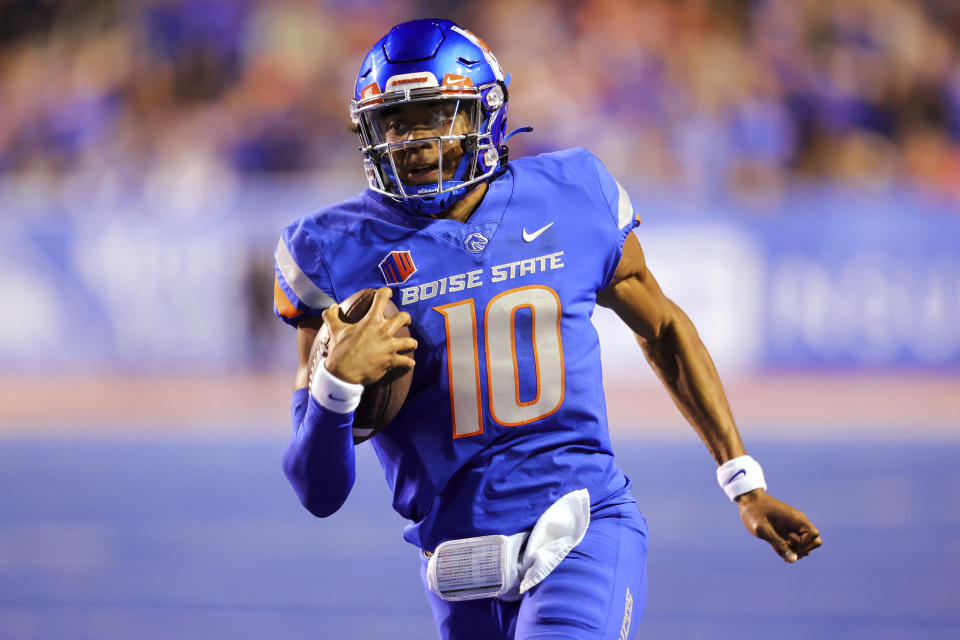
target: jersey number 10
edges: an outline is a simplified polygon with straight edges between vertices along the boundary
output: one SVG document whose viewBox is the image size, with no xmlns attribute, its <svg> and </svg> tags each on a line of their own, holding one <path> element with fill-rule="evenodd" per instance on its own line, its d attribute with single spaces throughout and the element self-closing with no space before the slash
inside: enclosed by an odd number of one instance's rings
<svg viewBox="0 0 960 640">
<path fill-rule="evenodd" d="M 555 291 L 547 286 L 531 285 L 502 292 L 490 300 L 483 317 L 484 342 L 486 354 L 486 383 L 491 419 L 503 426 L 520 426 L 547 417 L 559 409 L 564 397 L 564 365 L 560 329 L 561 316 L 560 301 Z M 447 363 L 454 438 L 477 435 L 483 432 L 482 393 L 477 317 L 473 298 L 433 308 L 444 316 L 447 344 Z M 536 393 L 532 400 L 520 401 L 520 364 L 517 353 L 516 316 L 521 309 L 529 309 L 531 314 L 533 366 L 536 378 Z"/>
</svg>

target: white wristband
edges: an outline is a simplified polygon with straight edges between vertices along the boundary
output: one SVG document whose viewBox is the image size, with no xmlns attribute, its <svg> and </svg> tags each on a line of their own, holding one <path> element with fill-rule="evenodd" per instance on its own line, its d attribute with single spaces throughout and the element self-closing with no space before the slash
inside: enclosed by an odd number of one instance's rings
<svg viewBox="0 0 960 640">
<path fill-rule="evenodd" d="M 324 360 L 320 359 L 310 382 L 310 393 L 319 404 L 333 412 L 345 414 L 354 411 L 359 404 L 364 388 L 363 384 L 356 384 L 343 381 L 332 374 L 326 369 Z"/>
<path fill-rule="evenodd" d="M 758 488 L 767 489 L 761 466 L 750 455 L 743 455 L 726 462 L 717 469 L 717 480 L 720 486 L 724 490 L 731 501 L 735 501 L 738 496 Z"/>
</svg>

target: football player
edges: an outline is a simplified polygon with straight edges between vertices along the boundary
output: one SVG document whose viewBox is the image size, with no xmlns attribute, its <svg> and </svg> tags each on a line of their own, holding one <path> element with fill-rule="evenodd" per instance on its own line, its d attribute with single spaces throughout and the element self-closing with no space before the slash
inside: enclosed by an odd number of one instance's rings
<svg viewBox="0 0 960 640">
<path fill-rule="evenodd" d="M 284 471 L 306 509 L 323 518 L 341 507 L 354 481 L 353 415 L 364 387 L 395 367 L 414 368 L 409 395 L 393 422 L 371 439 L 393 493 L 393 507 L 409 521 L 403 537 L 421 550 L 422 580 L 443 639 L 550 638 L 633 638 L 646 601 L 647 526 L 632 494 L 630 480 L 615 466 L 607 429 L 598 339 L 590 318 L 596 303 L 611 308 L 634 333 L 645 356 L 716 460 L 718 483 L 736 505 L 749 532 L 767 541 L 786 562 L 795 562 L 822 544 L 819 533 L 804 514 L 768 495 L 760 465 L 746 454 L 713 364 L 688 317 L 662 293 L 632 232 L 639 220 L 625 190 L 589 151 L 574 149 L 508 161 L 506 119 L 510 79 L 484 41 L 448 20 L 419 20 L 397 25 L 373 47 L 361 65 L 351 106 L 369 188 L 358 196 L 302 218 L 285 228 L 276 251 L 276 313 L 298 329 L 300 361 L 292 404 L 293 435 L 283 457 Z M 369 312 L 355 325 L 340 321 L 338 303 L 362 288 L 379 288 Z M 310 350 L 321 323 L 328 323 L 331 336 L 327 357 L 312 369 Z M 390 298 L 402 312 L 386 320 L 383 309 Z M 413 338 L 394 337 L 407 324 Z"/>
</svg>

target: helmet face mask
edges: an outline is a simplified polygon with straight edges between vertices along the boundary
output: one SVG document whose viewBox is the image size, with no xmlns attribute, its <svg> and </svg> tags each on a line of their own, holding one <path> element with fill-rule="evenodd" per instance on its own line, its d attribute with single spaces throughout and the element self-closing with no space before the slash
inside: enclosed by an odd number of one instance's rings
<svg viewBox="0 0 960 640">
<path fill-rule="evenodd" d="M 443 212 L 466 195 L 471 187 L 490 178 L 500 168 L 506 116 L 506 82 L 495 58 L 480 40 L 448 20 L 417 20 L 396 26 L 366 55 L 349 110 L 359 135 L 366 176 L 371 190 L 389 197 L 414 212 L 431 215 Z"/>
<path fill-rule="evenodd" d="M 410 197 L 422 197 L 453 191 L 484 178 L 479 169 L 477 149 L 492 147 L 489 142 L 481 143 L 481 112 L 477 98 L 444 98 L 414 101 L 370 109 L 360 114 L 359 128 L 376 174 L 376 188 L 391 196 Z"/>
</svg>

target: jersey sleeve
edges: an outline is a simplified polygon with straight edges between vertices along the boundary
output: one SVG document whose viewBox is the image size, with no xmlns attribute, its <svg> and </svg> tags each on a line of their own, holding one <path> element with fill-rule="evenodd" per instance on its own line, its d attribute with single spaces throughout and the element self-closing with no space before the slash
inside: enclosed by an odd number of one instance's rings
<svg viewBox="0 0 960 640">
<path fill-rule="evenodd" d="M 589 153 L 589 161 L 593 166 L 599 185 L 599 190 L 603 207 L 610 217 L 611 231 L 614 241 L 609 249 L 611 251 L 606 275 L 600 289 L 606 288 L 612 279 L 622 254 L 623 245 L 627 237 L 640 223 L 640 217 L 636 212 L 628 194 L 621 184 L 613 177 L 599 159 Z"/>
<path fill-rule="evenodd" d="M 288 226 L 281 235 L 275 253 L 274 313 L 290 325 L 297 326 L 302 318 L 321 315 L 322 311 L 334 303 L 335 298 L 329 273 L 320 253 L 302 223 Z"/>
</svg>

